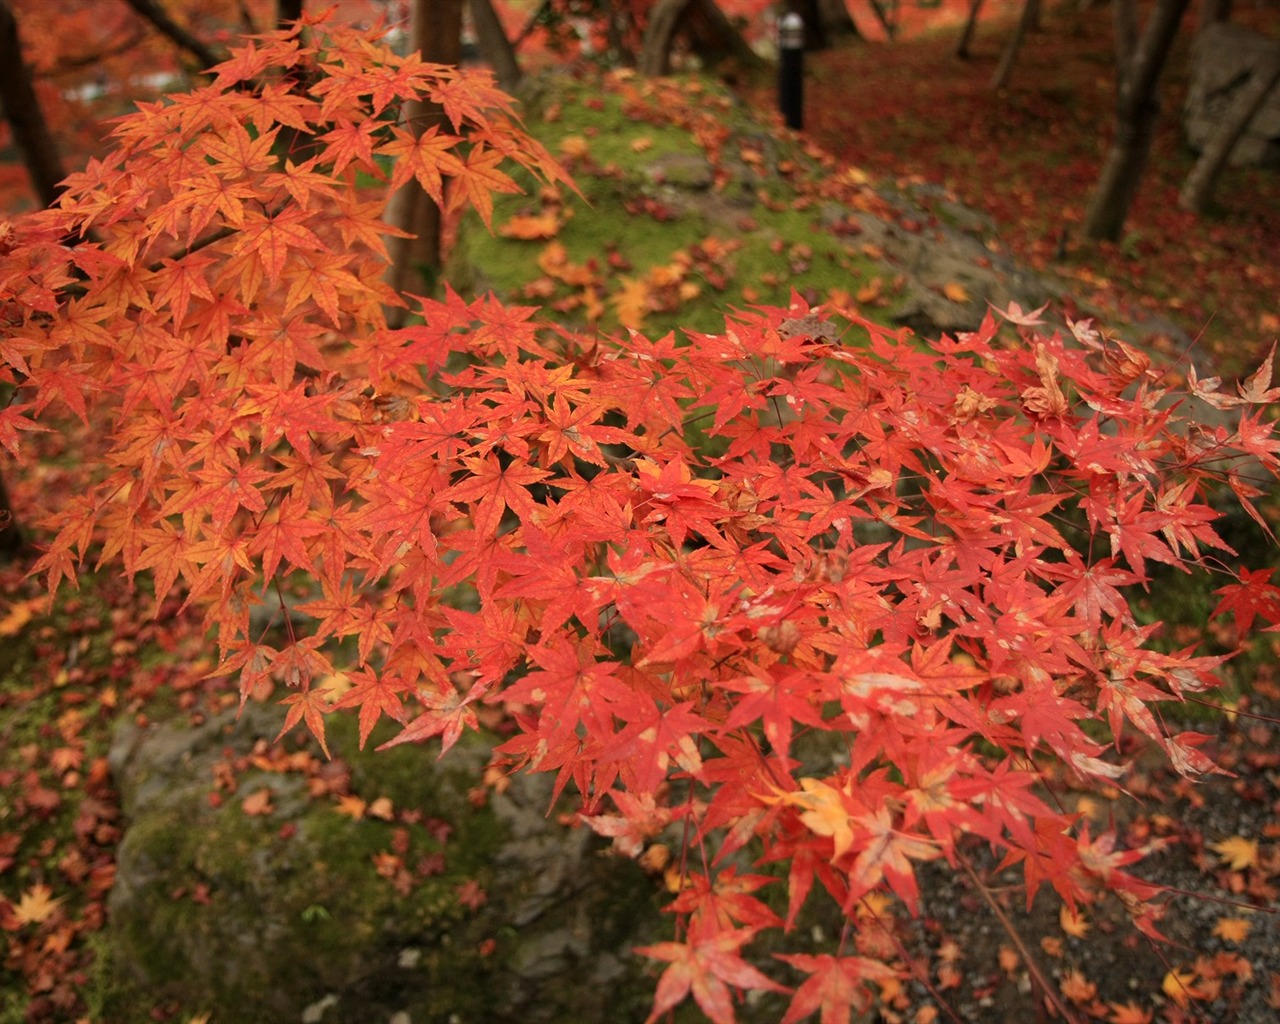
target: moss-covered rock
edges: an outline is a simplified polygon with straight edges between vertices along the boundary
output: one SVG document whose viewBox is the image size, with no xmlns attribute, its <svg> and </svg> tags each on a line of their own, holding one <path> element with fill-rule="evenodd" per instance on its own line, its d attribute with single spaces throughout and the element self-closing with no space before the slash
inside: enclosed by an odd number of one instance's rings
<svg viewBox="0 0 1280 1024">
<path fill-rule="evenodd" d="M 659 914 L 652 886 L 631 864 L 604 856 L 586 829 L 568 830 L 547 815 L 550 780 L 522 777 L 478 807 L 468 796 L 488 755 L 482 743 L 459 746 L 442 762 L 418 746 L 360 755 L 345 722 L 334 722 L 334 762 L 309 773 L 280 768 L 306 762 L 305 754 L 270 746 L 280 721 L 272 709 L 250 707 L 240 718 L 225 714 L 197 727 L 121 728 L 111 754 L 128 820 L 109 909 L 106 1018 L 119 1024 L 148 1021 L 156 1006 L 211 1015 L 221 1024 L 273 1021 L 369 1021 L 456 1022 L 644 1020 L 653 991 L 630 947 L 659 937 Z M 384 797 L 393 811 L 358 816 L 340 811 L 339 790 L 368 803 Z M 269 811 L 248 797 L 269 789 Z M 236 792 L 225 790 L 234 768 Z"/>
<path fill-rule="evenodd" d="M 771 125 L 716 83 L 695 77 L 651 81 L 621 73 L 601 78 L 545 77 L 527 99 L 527 127 L 568 166 L 582 197 L 523 180 L 526 194 L 496 197 L 491 233 L 474 214 L 462 220 L 444 278 L 467 297 L 491 291 L 507 301 L 536 303 L 563 325 L 611 330 L 633 326 L 655 337 L 671 329 L 720 332 L 727 312 L 757 304 L 787 306 L 794 290 L 811 304 L 827 302 L 890 326 L 909 326 L 924 335 L 975 329 L 991 304 L 1003 309 L 1012 300 L 1032 309 L 1055 293 L 1049 284 L 993 254 L 987 245 L 991 227 L 952 201 L 943 219 L 911 184 L 901 188 L 835 165 Z"/>
</svg>

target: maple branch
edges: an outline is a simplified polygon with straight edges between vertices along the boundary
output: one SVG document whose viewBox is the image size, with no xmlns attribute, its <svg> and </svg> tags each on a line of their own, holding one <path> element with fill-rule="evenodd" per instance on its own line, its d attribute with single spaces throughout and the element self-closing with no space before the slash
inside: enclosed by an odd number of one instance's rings
<svg viewBox="0 0 1280 1024">
<path fill-rule="evenodd" d="M 132 10 L 181 49 L 186 51 L 196 58 L 202 65 L 201 74 L 207 74 L 209 68 L 221 62 L 222 58 L 205 44 L 173 20 L 157 0 L 125 0 Z"/>
<path fill-rule="evenodd" d="M 977 875 L 971 863 L 965 855 L 957 849 L 955 853 L 957 861 L 962 867 L 1017 949 L 1031 976 L 1044 993 L 1045 997 L 1069 1024 L 1081 1024 L 1080 1018 L 1071 1011 L 1062 1000 L 1056 989 L 1050 984 L 1012 922 Z"/>
</svg>

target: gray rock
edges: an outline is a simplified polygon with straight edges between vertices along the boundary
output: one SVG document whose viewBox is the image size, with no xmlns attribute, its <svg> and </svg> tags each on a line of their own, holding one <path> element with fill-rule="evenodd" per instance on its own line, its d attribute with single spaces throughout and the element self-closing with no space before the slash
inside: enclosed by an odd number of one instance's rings
<svg viewBox="0 0 1280 1024">
<path fill-rule="evenodd" d="M 1280 40 L 1270 39 L 1236 25 L 1218 23 L 1208 27 L 1198 35 L 1195 51 L 1193 73 L 1185 111 L 1185 128 L 1189 145 L 1198 150 L 1202 150 L 1254 70 L 1270 55 L 1280 50 Z M 1230 159 L 1232 165 L 1280 166 L 1280 89 L 1274 88 L 1233 150 Z"/>
</svg>

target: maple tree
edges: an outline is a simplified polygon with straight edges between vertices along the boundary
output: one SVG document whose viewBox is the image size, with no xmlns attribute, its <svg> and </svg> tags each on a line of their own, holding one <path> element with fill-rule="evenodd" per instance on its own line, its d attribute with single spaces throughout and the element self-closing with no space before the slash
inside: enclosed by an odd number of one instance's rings
<svg viewBox="0 0 1280 1024">
<path fill-rule="evenodd" d="M 1270 359 L 1234 393 L 1193 376 L 1183 406 L 1148 357 L 1083 321 L 1063 336 L 1016 307 L 969 333 L 930 342 L 802 303 L 733 313 L 721 334 L 584 336 L 493 298 L 406 297 L 389 288 L 381 196 L 413 178 L 436 200 L 492 215 L 492 193 L 516 190 L 510 167 L 569 184 L 487 77 L 394 55 L 369 36 L 312 17 L 236 50 L 205 85 L 118 121 L 113 151 L 69 178 L 59 205 L 6 225 L 0 242 L 1 378 L 15 397 L 0 413 L 0 444 L 20 455 L 22 434 L 68 414 L 96 427 L 81 493 L 44 517 L 48 540 L 34 568 L 54 591 L 93 558 L 151 578 L 157 605 L 174 590 L 198 608 L 242 700 L 280 698 L 286 731 L 302 725 L 324 746 L 326 714 L 355 711 L 363 743 L 383 716 L 403 726 L 388 746 L 440 737 L 442 754 L 488 709 L 506 712 L 502 765 L 556 773 L 556 793 L 576 792 L 583 823 L 634 856 L 674 827 L 684 846 L 666 874 L 679 924 L 672 939 L 641 950 L 663 967 L 651 1020 L 690 997 L 717 1023 L 734 1019 L 734 992 L 787 989 L 744 955 L 761 933 L 793 930 L 808 900 L 830 899 L 851 924 L 833 950 L 780 953 L 796 980 L 787 1021 L 863 1008 L 895 975 L 857 926 L 860 910 L 886 893 L 916 911 L 920 862 L 967 863 L 963 836 L 981 840 L 1024 873 L 1028 901 L 1047 884 L 1074 910 L 1115 893 L 1140 929 L 1156 933 L 1158 888 L 1132 872 L 1142 855 L 1045 798 L 1040 764 L 1051 760 L 1086 782 L 1119 779 L 1128 735 L 1142 735 L 1189 777 L 1213 769 L 1197 735 L 1166 730 L 1156 705 L 1213 690 L 1222 658 L 1159 651 L 1129 608 L 1157 565 L 1194 572 L 1229 554 L 1209 499 L 1226 488 L 1257 518 L 1258 475 L 1280 470 L 1280 442 L 1262 409 L 1276 400 Z M 1240 631 L 1278 619 L 1280 588 L 1244 570 L 1221 594 Z M 446 120 L 416 135 L 401 108 L 427 100 Z M 1202 426 L 1187 409 L 1197 401 L 1236 415 L 1231 425 Z M 391 330 L 387 311 L 407 307 L 415 319 Z"/>
</svg>

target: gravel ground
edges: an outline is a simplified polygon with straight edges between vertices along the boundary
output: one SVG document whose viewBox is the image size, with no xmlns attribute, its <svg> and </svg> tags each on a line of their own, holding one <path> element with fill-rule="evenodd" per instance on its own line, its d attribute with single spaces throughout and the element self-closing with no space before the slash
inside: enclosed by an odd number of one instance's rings
<svg viewBox="0 0 1280 1024">
<path fill-rule="evenodd" d="M 1168 844 L 1134 868 L 1141 877 L 1166 888 L 1159 929 L 1169 942 L 1155 943 L 1135 930 L 1117 899 L 1109 897 L 1084 910 L 1082 928 L 1063 918 L 1056 894 L 1043 891 L 1028 914 L 1018 870 L 997 874 L 989 857 L 983 880 L 1074 1020 L 1134 1024 L 1270 1024 L 1280 1020 L 1280 754 L 1280 684 L 1259 678 L 1244 710 L 1261 717 L 1224 722 L 1210 751 L 1231 774 L 1189 783 L 1153 757 L 1139 759 L 1129 798 L 1115 793 L 1088 796 L 1101 827 L 1112 821 L 1129 847 L 1161 839 Z M 930 1024 L 948 1021 L 1006 1024 L 1062 1020 L 1062 1015 L 1046 1001 L 1016 944 L 980 892 L 960 874 L 931 864 L 932 873 L 922 873 L 923 917 L 900 925 L 897 940 L 917 957 L 917 977 L 880 1015 L 885 1024 Z M 973 856 L 980 876 L 985 871 L 977 853 Z"/>
</svg>

